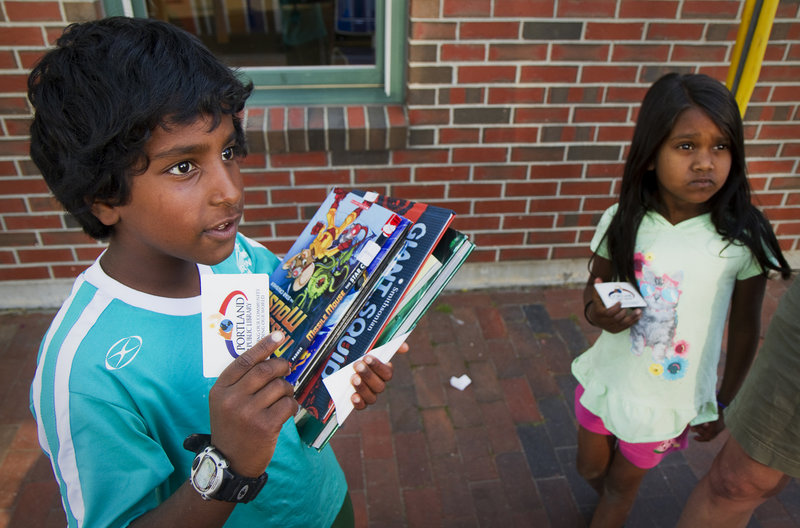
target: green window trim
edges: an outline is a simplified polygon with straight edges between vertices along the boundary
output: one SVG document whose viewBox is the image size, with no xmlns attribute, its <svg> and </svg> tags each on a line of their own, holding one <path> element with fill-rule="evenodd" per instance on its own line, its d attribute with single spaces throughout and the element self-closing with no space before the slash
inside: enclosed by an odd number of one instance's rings
<svg viewBox="0 0 800 528">
<path fill-rule="evenodd" d="M 376 64 L 372 66 L 325 66 L 278 68 L 239 67 L 240 75 L 253 81 L 255 88 L 248 105 L 264 106 L 281 105 L 341 104 L 378 104 L 403 103 L 405 94 L 406 35 L 408 14 L 407 10 L 408 0 L 376 0 L 376 35 L 375 44 Z M 103 0 L 106 15 L 146 17 L 147 13 L 144 0 Z"/>
</svg>

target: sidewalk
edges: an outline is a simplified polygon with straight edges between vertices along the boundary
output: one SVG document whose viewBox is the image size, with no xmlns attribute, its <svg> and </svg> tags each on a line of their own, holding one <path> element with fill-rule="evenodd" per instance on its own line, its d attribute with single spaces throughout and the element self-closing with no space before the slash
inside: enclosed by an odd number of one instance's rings
<svg viewBox="0 0 800 528">
<path fill-rule="evenodd" d="M 578 476 L 574 467 L 576 433 L 571 401 L 575 383 L 569 372 L 570 361 L 597 337 L 597 330 L 584 322 L 580 288 L 527 288 L 523 289 L 446 293 L 410 337 L 411 352 L 395 359 L 395 377 L 377 405 L 351 416 L 332 442 L 349 481 L 359 527 L 584 527 L 596 501 L 595 493 Z M 0 528 L 64 527 L 64 517 L 48 461 L 39 453 L 35 425 L 28 413 L 28 387 L 33 374 L 38 343 L 53 313 L 0 313 L 0 476 Z M 692 442 L 688 450 L 673 455 L 646 476 L 627 528 L 672 528 L 697 478 L 704 473 L 726 437 L 725 433 L 708 445 Z M 785 490 L 758 509 L 749 528 L 800 527 L 800 486 L 794 479 Z M 786 284 L 771 280 L 765 297 L 762 335 Z M 463 393 L 449 386 L 449 378 L 467 373 L 473 382 Z"/>
</svg>

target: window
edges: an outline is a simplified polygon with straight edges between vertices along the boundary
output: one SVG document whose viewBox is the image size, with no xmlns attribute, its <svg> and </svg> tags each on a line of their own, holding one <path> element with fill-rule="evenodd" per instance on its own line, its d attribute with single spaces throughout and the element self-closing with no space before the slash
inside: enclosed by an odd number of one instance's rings
<svg viewBox="0 0 800 528">
<path fill-rule="evenodd" d="M 107 14 L 157 18 L 168 21 L 198 36 L 221 60 L 253 81 L 255 89 L 249 103 L 258 105 L 346 104 L 396 103 L 403 101 L 407 7 L 407 0 L 103 0 Z"/>
</svg>

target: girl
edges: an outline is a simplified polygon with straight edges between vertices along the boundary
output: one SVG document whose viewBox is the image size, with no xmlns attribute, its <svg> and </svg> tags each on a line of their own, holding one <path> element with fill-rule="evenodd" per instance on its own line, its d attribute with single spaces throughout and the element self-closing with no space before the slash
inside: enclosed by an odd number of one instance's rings
<svg viewBox="0 0 800 528">
<path fill-rule="evenodd" d="M 601 495 L 591 527 L 621 526 L 631 509 L 641 480 L 669 451 L 685 448 L 690 428 L 701 442 L 713 439 L 724 426 L 718 413 L 735 395 L 757 349 L 761 306 L 768 270 L 776 270 L 787 279 L 791 270 L 765 217 L 751 204 L 744 157 L 743 127 L 735 99 L 721 83 L 704 75 L 681 75 L 673 73 L 660 78 L 648 91 L 642 103 L 623 177 L 619 202 L 604 213 L 591 243 L 590 276 L 584 291 L 586 321 L 604 330 L 594 345 L 573 362 L 572 371 L 579 383 L 576 389 L 575 408 L 579 425 L 577 464 L 578 471 Z M 605 308 L 593 285 L 611 280 L 634 283 L 648 305 L 642 309 Z M 727 358 L 719 393 L 715 395 L 716 375 L 727 311 L 730 305 Z"/>
</svg>

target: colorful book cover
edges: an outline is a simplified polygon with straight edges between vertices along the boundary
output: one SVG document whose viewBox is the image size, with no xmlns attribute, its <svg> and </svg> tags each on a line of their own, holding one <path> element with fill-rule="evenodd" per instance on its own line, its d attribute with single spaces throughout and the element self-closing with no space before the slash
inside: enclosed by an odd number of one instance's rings
<svg viewBox="0 0 800 528">
<path fill-rule="evenodd" d="M 365 301 L 375 290 L 385 273 L 384 269 L 389 269 L 400 251 L 404 246 L 404 240 L 411 222 L 403 217 L 400 221 L 385 241 L 381 242 L 382 235 L 377 238 L 382 248 L 365 270 L 367 279 L 358 284 L 347 294 L 317 333 L 302 358 L 293 367 L 292 373 L 285 379 L 295 386 L 295 394 L 299 394 L 310 377 L 314 375 L 316 368 L 328 355 L 332 344 L 343 332 Z"/>
<path fill-rule="evenodd" d="M 298 395 L 298 402 L 311 416 L 327 422 L 334 408 L 330 397 L 321 380 L 361 357 L 372 348 L 387 323 L 425 265 L 426 261 L 454 218 L 454 213 L 450 210 L 422 203 L 384 196 L 376 196 L 375 203 L 392 210 L 413 222 L 403 247 L 381 276 L 375 290 L 328 352 L 324 366 L 316 370 L 304 390 Z"/>
<path fill-rule="evenodd" d="M 355 194 L 336 189 L 327 197 L 288 252 L 281 265 L 270 276 L 270 330 L 282 330 L 286 336 L 274 355 L 286 358 L 295 366 L 308 359 L 308 348 L 319 331 L 351 290 L 360 288 L 379 267 L 378 262 L 385 258 L 390 244 L 399 244 L 403 237 L 392 237 L 393 232 L 404 225 L 402 217 Z"/>
</svg>

